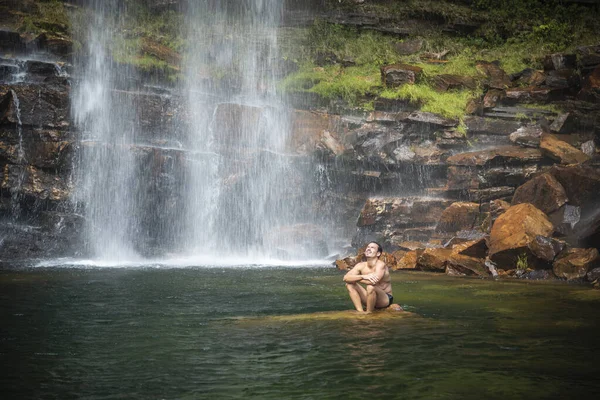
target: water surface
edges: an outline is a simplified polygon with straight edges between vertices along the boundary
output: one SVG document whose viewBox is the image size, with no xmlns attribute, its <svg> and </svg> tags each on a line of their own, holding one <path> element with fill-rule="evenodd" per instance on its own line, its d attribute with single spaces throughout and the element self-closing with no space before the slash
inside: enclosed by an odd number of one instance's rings
<svg viewBox="0 0 600 400">
<path fill-rule="evenodd" d="M 0 387 L 4 398 L 169 399 L 217 398 L 304 399 L 356 399 L 368 397 L 399 399 L 546 399 L 591 398 L 600 394 L 599 367 L 591 358 L 600 348 L 598 341 L 600 292 L 583 286 L 552 283 L 451 278 L 423 273 L 393 273 L 394 299 L 415 315 L 386 314 L 367 317 L 339 311 L 351 310 L 339 272 L 329 267 L 177 268 L 76 268 L 30 268 L 0 271 Z"/>
</svg>

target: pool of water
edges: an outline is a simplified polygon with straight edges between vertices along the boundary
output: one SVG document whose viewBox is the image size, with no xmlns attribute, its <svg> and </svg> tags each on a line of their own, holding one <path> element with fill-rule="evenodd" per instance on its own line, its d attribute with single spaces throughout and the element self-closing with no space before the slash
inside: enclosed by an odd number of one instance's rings
<svg viewBox="0 0 600 400">
<path fill-rule="evenodd" d="M 349 311 L 352 307 L 341 281 L 342 274 L 331 267 L 205 268 L 62 268 L 25 268 L 0 270 L 0 387 L 2 398 L 95 399 L 249 399 L 360 399 L 368 397 L 392 399 L 583 399 L 600 395 L 600 365 L 592 359 L 599 349 L 600 292 L 588 287 L 561 283 L 479 280 L 421 273 L 393 273 L 394 299 L 413 314 L 386 312 L 364 317 Z"/>
</svg>

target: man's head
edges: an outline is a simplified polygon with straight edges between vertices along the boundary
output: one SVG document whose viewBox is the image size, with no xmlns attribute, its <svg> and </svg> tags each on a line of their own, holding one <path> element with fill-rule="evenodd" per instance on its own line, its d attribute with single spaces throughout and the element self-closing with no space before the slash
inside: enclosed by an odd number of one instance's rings
<svg viewBox="0 0 600 400">
<path fill-rule="evenodd" d="M 366 248 L 364 253 L 366 257 L 378 257 L 382 254 L 383 250 L 382 246 L 379 243 L 375 242 L 369 242 Z"/>
</svg>

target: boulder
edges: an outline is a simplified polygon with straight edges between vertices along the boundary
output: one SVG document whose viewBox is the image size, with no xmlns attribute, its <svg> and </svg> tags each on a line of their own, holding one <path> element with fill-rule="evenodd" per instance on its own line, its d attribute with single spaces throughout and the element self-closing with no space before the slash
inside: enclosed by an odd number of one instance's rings
<svg viewBox="0 0 600 400">
<path fill-rule="evenodd" d="M 531 126 L 527 126 L 521 127 L 514 132 L 510 134 L 509 139 L 514 143 L 521 146 L 526 147 L 538 148 L 540 145 L 541 137 L 543 132 L 540 126 L 536 125 Z"/>
<path fill-rule="evenodd" d="M 477 223 L 480 216 L 480 209 L 479 204 L 475 203 L 461 202 L 457 202 L 452 204 L 442 212 L 435 231 L 442 232 L 454 232 L 462 230 L 471 230 Z"/>
<path fill-rule="evenodd" d="M 436 272 L 444 272 L 446 268 L 447 261 L 453 253 L 452 249 L 436 248 L 428 248 L 423 251 L 420 255 L 417 260 L 417 264 L 418 268 L 425 271 Z"/>
<path fill-rule="evenodd" d="M 530 87 L 520 88 L 512 88 L 506 89 L 505 94 L 505 98 L 507 101 L 519 103 L 545 103 L 549 101 L 553 98 L 554 92 L 557 90 L 555 89 L 543 87 L 531 86 Z"/>
<path fill-rule="evenodd" d="M 529 243 L 528 247 L 531 251 L 534 256 L 538 258 L 547 262 L 552 263 L 560 252 L 565 248 L 566 244 L 563 242 L 554 238 L 545 237 L 545 236 L 538 235 Z"/>
<path fill-rule="evenodd" d="M 404 64 L 394 64 L 381 67 L 381 74 L 383 85 L 389 88 L 398 87 L 406 83 L 413 84 L 418 80 L 422 72 L 422 68 L 415 66 Z"/>
<path fill-rule="evenodd" d="M 420 251 L 416 250 L 407 252 L 399 258 L 397 258 L 396 265 L 391 270 L 413 270 L 417 269 L 417 261 Z"/>
<path fill-rule="evenodd" d="M 487 118 L 475 116 L 469 116 L 464 119 L 464 122 L 470 134 L 483 134 L 490 135 L 507 136 L 518 129 L 520 126 L 519 122 L 508 120 L 494 120 Z"/>
<path fill-rule="evenodd" d="M 447 74 L 441 74 L 433 77 L 432 81 L 434 86 L 436 90 L 442 92 L 455 89 L 459 90 L 462 89 L 473 89 L 477 87 L 477 82 L 472 77 L 455 75 Z"/>
<path fill-rule="evenodd" d="M 546 76 L 542 71 L 535 70 L 530 68 L 528 68 L 518 73 L 511 75 L 511 78 L 514 79 L 514 85 L 518 87 L 529 86 L 539 86 L 545 82 Z"/>
<path fill-rule="evenodd" d="M 550 55 L 545 56 L 543 62 L 543 66 L 545 71 L 554 71 L 566 69 L 575 68 L 577 63 L 577 56 L 574 54 L 555 53 Z"/>
<path fill-rule="evenodd" d="M 496 107 L 497 104 L 503 99 L 505 95 L 504 90 L 494 89 L 489 89 L 484 96 L 482 105 L 484 109 L 486 109 Z"/>
<path fill-rule="evenodd" d="M 476 68 L 486 76 L 488 80 L 488 85 L 490 88 L 503 90 L 511 86 L 511 81 L 509 76 L 499 67 L 499 62 L 476 61 Z"/>
<path fill-rule="evenodd" d="M 488 252 L 487 242 L 485 238 L 481 238 L 476 240 L 472 240 L 457 244 L 454 244 L 452 247 L 453 252 L 457 254 L 481 259 L 485 259 Z"/>
<path fill-rule="evenodd" d="M 359 262 L 359 258 L 356 256 L 352 256 L 354 257 L 347 257 L 343 259 L 339 259 L 335 261 L 335 264 L 338 270 L 346 271 L 351 269 Z"/>
<path fill-rule="evenodd" d="M 501 267 L 511 267 L 516 264 L 517 258 L 525 254 L 529 257 L 532 254 L 528 247 L 533 240 L 538 236 L 550 237 L 554 231 L 554 227 L 545 214 L 533 205 L 527 203 L 523 203 L 511 207 L 504 213 L 497 218 L 492 227 L 488 244 L 490 259 Z"/>
<path fill-rule="evenodd" d="M 407 40 L 394 44 L 394 48 L 398 54 L 403 55 L 409 55 L 417 53 L 422 49 L 424 41 L 421 39 L 413 39 L 411 40 Z"/>
<path fill-rule="evenodd" d="M 561 253 L 558 258 L 554 261 L 552 270 L 557 277 L 569 280 L 584 278 L 590 269 L 594 268 L 599 256 L 598 250 L 594 248 L 585 249 L 577 248 L 573 248 Z"/>
<path fill-rule="evenodd" d="M 556 165 L 548 170 L 548 173 L 555 177 L 565 190 L 570 205 L 578 206 L 588 208 L 595 208 L 598 204 L 598 193 L 600 193 L 600 170 L 596 167 L 585 165 L 562 166 Z"/>
<path fill-rule="evenodd" d="M 587 280 L 591 282 L 596 281 L 598 281 L 600 278 L 600 267 L 596 267 L 598 268 L 594 268 L 587 273 L 586 276 Z"/>
<path fill-rule="evenodd" d="M 565 190 L 559 182 L 549 173 L 544 173 L 530 180 L 526 183 L 518 187 L 512 199 L 512 205 L 524 203 L 530 203 L 548 215 L 563 206 L 568 200 Z"/>
<path fill-rule="evenodd" d="M 541 137 L 540 148 L 543 154 L 552 159 L 563 164 L 580 164 L 590 159 L 590 157 L 581 151 L 565 142 L 560 140 L 553 134 L 544 133 Z"/>
<path fill-rule="evenodd" d="M 490 275 L 489 271 L 485 264 L 485 259 L 481 258 L 472 257 L 460 254 L 454 253 L 451 254 L 446 263 L 447 269 L 451 269 L 454 271 L 458 271 L 460 274 L 470 276 L 477 276 L 486 277 Z"/>
</svg>

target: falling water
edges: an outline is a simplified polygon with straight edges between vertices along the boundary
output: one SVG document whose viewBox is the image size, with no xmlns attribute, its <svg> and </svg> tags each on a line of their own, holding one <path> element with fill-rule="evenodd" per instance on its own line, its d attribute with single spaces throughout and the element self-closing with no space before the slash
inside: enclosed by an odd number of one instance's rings
<svg viewBox="0 0 600 400">
<path fill-rule="evenodd" d="M 90 250 L 96 257 L 122 260 L 136 258 L 131 237 L 135 230 L 137 211 L 132 190 L 135 164 L 131 146 L 132 142 L 133 124 L 136 119 L 130 104 L 121 104 L 111 93 L 115 70 L 109 55 L 117 22 L 115 18 L 123 8 L 119 6 L 120 1 L 91 1 L 92 16 L 87 35 L 81 42 L 87 44 L 75 61 L 75 68 L 82 72 L 82 78 L 74 88 L 72 105 L 74 118 L 82 133 L 81 150 L 79 154 L 77 203 L 82 204 L 88 221 L 85 234 L 90 246 Z"/>
<path fill-rule="evenodd" d="M 135 96 L 119 95 L 116 89 L 124 76 L 131 82 L 141 81 L 133 70 L 115 64 L 110 57 L 111 45 L 115 42 L 119 15 L 126 15 L 127 9 L 115 0 L 108 2 L 91 2 L 95 17 L 83 42 L 88 44 L 74 66 L 83 73 L 74 91 L 73 111 L 83 136 L 78 167 L 79 181 L 76 201 L 88 220 L 87 237 L 94 257 L 128 260 L 141 256 L 165 257 L 196 256 L 243 258 L 247 261 L 263 262 L 267 259 L 313 259 L 327 255 L 327 248 L 310 209 L 311 168 L 307 160 L 293 154 L 288 145 L 290 129 L 289 112 L 276 91 L 279 61 L 277 28 L 282 12 L 282 2 L 278 0 L 212 0 L 187 2 L 184 34 L 188 43 L 183 68 L 185 77 L 173 96 L 181 99 L 185 112 L 177 117 L 186 120 L 167 134 L 182 138 L 171 148 L 157 147 L 144 141 L 139 107 L 135 103 Z M 134 89 L 139 92 L 147 90 L 142 83 Z"/>
<path fill-rule="evenodd" d="M 19 170 L 16 184 L 11 192 L 11 210 L 12 218 L 16 219 L 20 216 L 21 212 L 19 193 L 22 187 L 25 176 L 25 155 L 23 147 L 23 140 L 22 125 L 20 105 L 19 99 L 15 91 L 11 89 L 11 93 L 17 121 L 16 122 L 16 126 L 18 138 L 17 151 L 17 163 L 19 166 Z"/>
</svg>

